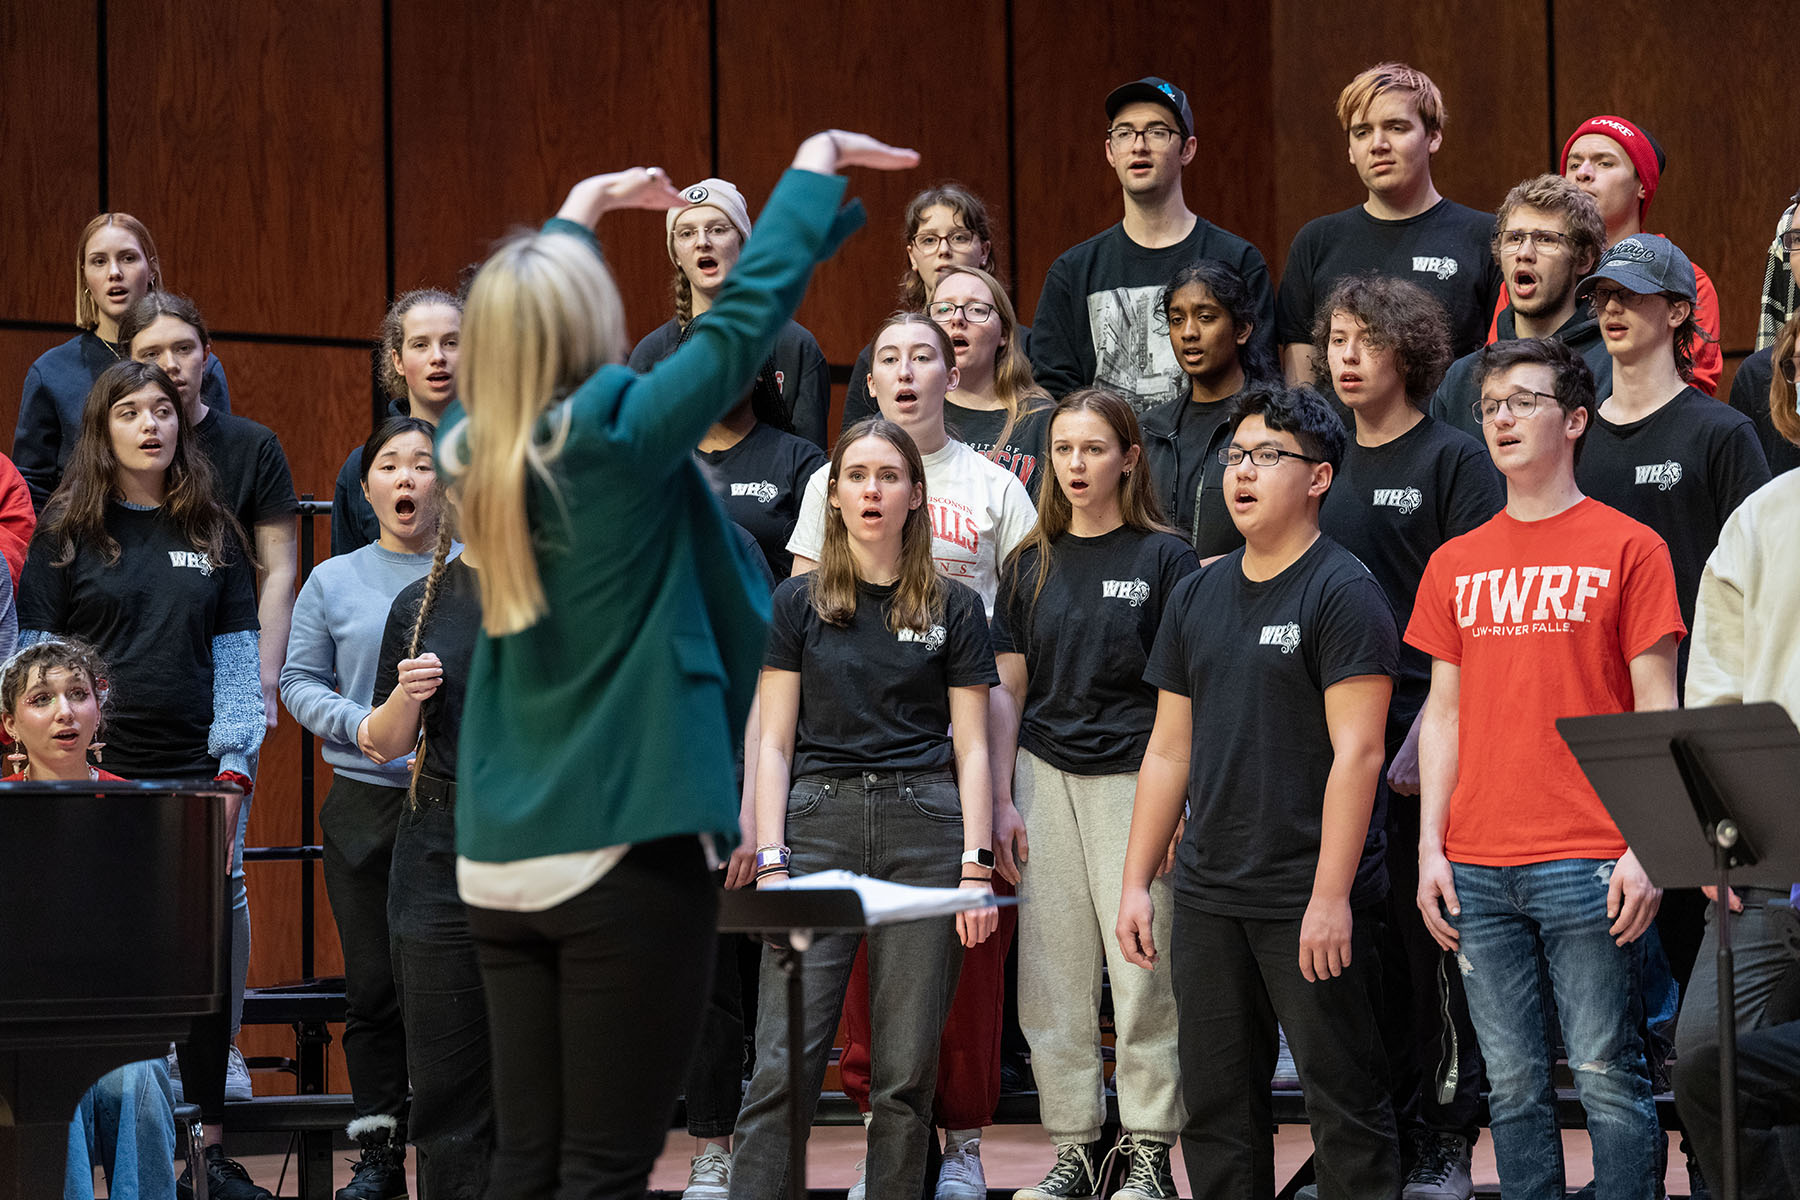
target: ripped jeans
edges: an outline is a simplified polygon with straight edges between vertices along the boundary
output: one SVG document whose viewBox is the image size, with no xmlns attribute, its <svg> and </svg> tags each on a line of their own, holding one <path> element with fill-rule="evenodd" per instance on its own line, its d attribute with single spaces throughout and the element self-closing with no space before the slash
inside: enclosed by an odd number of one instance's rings
<svg viewBox="0 0 1800 1200">
<path fill-rule="evenodd" d="M 1614 863 L 1608 860 L 1568 859 L 1505 867 L 1452 864 L 1462 914 L 1450 920 L 1461 937 L 1458 959 L 1490 1086 L 1490 1123 L 1501 1184 L 1509 1200 L 1538 1200 L 1565 1195 L 1561 1140 L 1555 1114 L 1545 1007 L 1554 1001 L 1579 1099 L 1586 1113 L 1599 1200 L 1646 1200 L 1653 1195 L 1655 1144 L 1661 1135 L 1638 1030 L 1634 943 L 1620 948 L 1608 932 L 1607 892 Z M 1547 964 L 1553 998 L 1541 994 L 1539 960 Z"/>
</svg>

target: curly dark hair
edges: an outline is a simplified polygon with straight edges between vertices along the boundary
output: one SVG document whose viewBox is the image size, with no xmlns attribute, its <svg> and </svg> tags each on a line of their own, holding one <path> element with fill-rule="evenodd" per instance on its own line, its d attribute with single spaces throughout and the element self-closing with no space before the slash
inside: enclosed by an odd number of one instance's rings
<svg viewBox="0 0 1800 1200">
<path fill-rule="evenodd" d="M 1339 280 L 1316 311 L 1313 334 L 1315 384 L 1323 394 L 1333 392 L 1328 355 L 1332 317 L 1341 311 L 1364 325 L 1369 344 L 1392 351 L 1410 403 L 1424 411 L 1451 361 L 1449 320 L 1441 303 L 1421 287 L 1394 277 L 1367 272 Z"/>
</svg>

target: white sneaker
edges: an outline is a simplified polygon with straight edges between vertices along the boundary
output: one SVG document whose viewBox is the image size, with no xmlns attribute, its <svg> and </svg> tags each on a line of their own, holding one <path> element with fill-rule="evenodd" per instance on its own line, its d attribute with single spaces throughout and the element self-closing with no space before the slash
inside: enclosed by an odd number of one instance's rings
<svg viewBox="0 0 1800 1200">
<path fill-rule="evenodd" d="M 253 1099 L 253 1087 L 245 1059 L 240 1050 L 234 1044 L 229 1047 L 228 1061 L 226 1069 L 224 1098 L 228 1101 L 247 1101 Z"/>
<path fill-rule="evenodd" d="M 980 1137 L 976 1136 L 945 1151 L 935 1192 L 935 1200 L 986 1200 L 987 1190 L 980 1155 Z"/>
<path fill-rule="evenodd" d="M 856 1175 L 855 1181 L 846 1192 L 846 1200 L 866 1200 L 866 1157 L 856 1161 L 854 1168 Z"/>
<path fill-rule="evenodd" d="M 728 1200 L 731 1159 L 728 1152 L 716 1143 L 707 1142 L 700 1154 L 692 1159 L 688 1185 L 682 1194 L 683 1200 Z"/>
</svg>

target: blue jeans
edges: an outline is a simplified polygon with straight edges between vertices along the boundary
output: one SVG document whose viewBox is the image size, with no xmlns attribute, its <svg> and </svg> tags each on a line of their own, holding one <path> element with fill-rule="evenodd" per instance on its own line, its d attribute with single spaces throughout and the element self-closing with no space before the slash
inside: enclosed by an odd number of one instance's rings
<svg viewBox="0 0 1800 1200">
<path fill-rule="evenodd" d="M 940 1040 L 960 971 L 963 953 L 952 919 L 940 917 L 881 926 L 869 933 L 871 1110 L 867 1162 L 868 1194 L 883 1197 L 917 1197 L 923 1187 Z M 792 784 L 785 832 L 795 876 L 838 867 L 904 884 L 955 888 L 961 875 L 962 820 L 958 789 L 949 771 L 915 774 L 869 773 L 843 778 L 804 776 Z M 773 951 L 765 950 L 759 988 L 755 1070 L 738 1124 L 731 1183 L 731 1196 L 755 1200 L 787 1195 L 787 1110 L 790 1101 L 802 1109 L 803 1125 L 811 1125 L 861 934 L 820 935 L 803 958 L 805 1095 L 788 1095 L 787 982 Z"/>
<path fill-rule="evenodd" d="M 83 1096 L 70 1125 L 63 1200 L 94 1200 L 93 1168 L 96 1163 L 103 1168 L 113 1200 L 174 1200 L 176 1193 L 172 1166 L 175 1138 L 172 1088 L 163 1058 L 127 1064 L 102 1076 Z"/>
<path fill-rule="evenodd" d="M 1505 867 L 1452 864 L 1462 914 L 1452 920 L 1460 935 L 1459 963 L 1490 1086 L 1490 1124 L 1501 1182 L 1509 1200 L 1544 1200 L 1565 1195 L 1561 1140 L 1555 1114 L 1546 1015 L 1548 1004 L 1554 1002 L 1578 1095 L 1587 1116 L 1599 1200 L 1644 1200 L 1653 1195 L 1656 1143 L 1661 1137 L 1638 1028 L 1641 1005 L 1636 993 L 1635 944 L 1620 948 L 1608 932 L 1607 892 L 1614 864 L 1610 860 L 1568 859 Z M 1553 997 L 1541 994 L 1539 962 L 1547 963 Z"/>
</svg>

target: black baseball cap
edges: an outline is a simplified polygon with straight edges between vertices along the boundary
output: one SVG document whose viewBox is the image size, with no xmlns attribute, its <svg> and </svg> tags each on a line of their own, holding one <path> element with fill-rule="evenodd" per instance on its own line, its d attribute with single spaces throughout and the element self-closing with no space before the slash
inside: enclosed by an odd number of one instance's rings
<svg viewBox="0 0 1800 1200">
<path fill-rule="evenodd" d="M 1185 93 L 1177 86 L 1159 77 L 1145 77 L 1115 88 L 1107 97 L 1104 107 L 1109 121 L 1116 117 L 1119 110 L 1131 103 L 1144 102 L 1156 104 L 1169 109 L 1174 113 L 1180 134 L 1184 139 L 1193 135 L 1193 122 L 1191 109 Z"/>
</svg>

